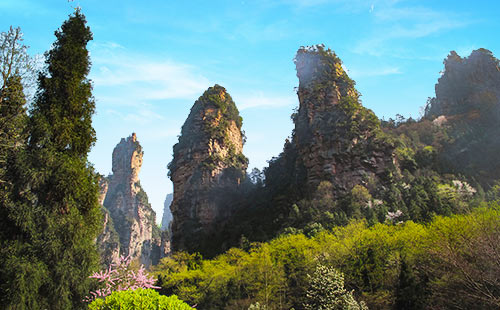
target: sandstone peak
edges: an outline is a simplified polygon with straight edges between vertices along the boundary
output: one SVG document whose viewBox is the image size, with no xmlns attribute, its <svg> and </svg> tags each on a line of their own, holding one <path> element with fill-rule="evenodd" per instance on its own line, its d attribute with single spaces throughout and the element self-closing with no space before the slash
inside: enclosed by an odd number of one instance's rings
<svg viewBox="0 0 500 310">
<path fill-rule="evenodd" d="M 299 80 L 298 94 L 299 100 L 299 107 L 293 118 L 295 125 L 295 129 L 292 142 L 285 150 L 292 153 L 296 152 L 296 162 L 293 166 L 304 174 L 306 188 L 313 192 L 321 181 L 328 181 L 332 183 L 336 194 L 341 194 L 351 190 L 355 185 L 364 183 L 368 178 L 377 180 L 384 171 L 393 164 L 392 153 L 393 147 L 380 138 L 380 122 L 371 110 L 367 109 L 361 105 L 354 81 L 350 79 L 342 66 L 342 62 L 332 50 L 326 49 L 324 45 L 317 45 L 310 47 L 300 47 L 294 60 Z M 296 179 L 302 178 L 298 175 Z"/>
<path fill-rule="evenodd" d="M 444 70 L 435 87 L 436 97 L 431 100 L 426 111 L 426 117 L 433 118 L 443 115 L 449 116 L 470 114 L 467 117 L 477 117 L 480 110 L 482 115 L 487 118 L 492 116 L 492 109 L 496 111 L 493 115 L 497 114 L 500 107 L 500 71 L 499 60 L 494 57 L 491 51 L 483 48 L 472 51 L 469 57 L 461 57 L 453 50 L 444 61 Z"/>
<path fill-rule="evenodd" d="M 155 262 L 166 253 L 161 253 L 162 243 L 160 232 L 155 222 L 156 215 L 148 201 L 147 195 L 142 188 L 139 181 L 139 173 L 142 165 L 143 151 L 135 133 L 132 133 L 128 138 L 122 138 L 113 151 L 112 160 L 112 173 L 106 180 L 107 187 L 103 184 L 101 188 L 107 188 L 104 199 L 103 204 L 109 213 L 109 223 L 119 236 L 120 255 L 130 255 L 133 260 L 138 260 L 147 266 Z"/>
<path fill-rule="evenodd" d="M 114 148 L 112 158 L 112 170 L 114 175 L 123 178 L 129 178 L 130 182 L 133 183 L 137 182 L 139 179 L 139 173 L 142 166 L 143 156 L 143 151 L 135 133 L 132 133 L 128 138 L 122 138 L 118 145 Z"/>
<path fill-rule="evenodd" d="M 174 147 L 174 154 L 173 159 L 169 166 L 169 174 L 174 184 L 174 196 L 171 209 L 173 215 L 172 230 L 173 245 L 175 249 L 193 249 L 198 245 L 199 239 L 213 231 L 217 222 L 223 221 L 229 217 L 232 211 L 230 206 L 226 204 L 225 200 L 230 192 L 237 189 L 246 172 L 247 164 L 247 158 L 242 154 L 244 135 L 241 130 L 242 119 L 234 102 L 223 86 L 216 84 L 205 91 L 194 104 L 187 119 L 183 125 L 179 141 Z"/>
<path fill-rule="evenodd" d="M 312 87 L 317 89 L 319 85 L 328 86 L 336 86 L 340 96 L 358 96 L 358 94 L 354 88 L 354 81 L 350 79 L 342 66 L 342 61 L 336 56 L 335 52 L 321 44 L 299 48 L 294 59 L 294 62 L 296 66 L 297 76 L 299 79 L 299 88 Z"/>
<path fill-rule="evenodd" d="M 459 173 L 473 177 L 485 188 L 490 187 L 500 172 L 500 166 L 497 159 L 500 148 L 500 128 L 498 124 L 500 120 L 500 75 L 499 60 L 493 56 L 492 51 L 482 48 L 473 51 L 468 57 L 461 57 L 453 50 L 444 61 L 444 70 L 435 87 L 436 96 L 429 100 L 426 110 L 425 117 L 441 128 L 446 133 L 440 143 L 442 149 L 439 154 L 440 165 L 445 172 Z M 480 149 L 481 157 L 476 155 Z"/>
</svg>

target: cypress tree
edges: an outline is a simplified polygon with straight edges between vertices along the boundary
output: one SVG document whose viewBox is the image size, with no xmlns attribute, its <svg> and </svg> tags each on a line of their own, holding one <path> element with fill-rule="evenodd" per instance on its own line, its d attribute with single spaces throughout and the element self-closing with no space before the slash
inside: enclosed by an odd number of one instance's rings
<svg viewBox="0 0 500 310">
<path fill-rule="evenodd" d="M 16 155 L 25 145 L 25 131 L 27 118 L 25 106 L 26 100 L 23 92 L 23 88 L 20 76 L 12 76 L 6 82 L 4 87 L 0 91 L 0 188 L 0 228 L 0 241 L 5 241 L 13 235 L 10 230 L 13 226 L 9 219 L 9 213 L 8 206 L 12 199 L 12 194 L 14 191 L 14 186 L 17 181 L 15 174 L 15 169 Z"/>
<path fill-rule="evenodd" d="M 30 242 L 36 218 L 30 203 L 35 198 L 31 195 L 27 181 L 29 174 L 29 162 L 26 156 L 27 133 L 26 128 L 28 118 L 25 107 L 26 101 L 23 86 L 26 82 L 30 59 L 26 52 L 27 47 L 21 44 L 22 34 L 19 28 L 15 29 L 11 28 L 8 33 L 2 33 L 0 47 L 2 56 L 0 60 L 1 65 L 0 110 L 0 275 L 0 303 L 3 309 L 31 309 L 50 308 L 47 304 L 39 302 L 37 292 L 46 276 L 44 265 L 34 254 L 33 247 Z"/>
<path fill-rule="evenodd" d="M 11 76 L 6 82 L 5 86 L 0 91 L 0 169 L 4 172 L 7 166 L 7 159 L 9 152 L 19 148 L 25 141 L 25 137 L 23 134 L 25 131 L 27 117 L 25 105 L 26 101 L 20 76 Z M 1 182 L 2 181 L 7 181 L 0 177 Z"/>
<path fill-rule="evenodd" d="M 45 272 L 45 277 L 39 281 L 38 298 L 39 305 L 49 305 L 49 309 L 76 309 L 84 307 L 82 300 L 89 290 L 89 281 L 88 277 L 98 264 L 98 258 L 95 240 L 99 231 L 102 216 L 98 200 L 98 178 L 87 158 L 88 152 L 96 140 L 91 118 L 95 108 L 91 84 L 87 77 L 90 69 L 90 63 L 87 44 L 93 37 L 83 14 L 78 10 L 55 32 L 56 40 L 52 48 L 46 55 L 47 70 L 39 75 L 39 88 L 30 113 L 27 153 L 31 164 L 29 171 L 30 190 L 33 195 L 29 213 L 35 214 L 35 225 L 30 227 L 28 240 L 32 253 L 31 262 L 38 262 Z"/>
</svg>

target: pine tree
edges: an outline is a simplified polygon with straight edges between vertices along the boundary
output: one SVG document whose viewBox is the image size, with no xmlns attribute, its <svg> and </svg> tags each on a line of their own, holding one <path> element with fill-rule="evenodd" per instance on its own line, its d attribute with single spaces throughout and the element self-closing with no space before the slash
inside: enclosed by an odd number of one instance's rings
<svg viewBox="0 0 500 310">
<path fill-rule="evenodd" d="M 28 183 L 30 199 L 19 197 L 21 201 L 17 207 L 24 212 L 15 217 L 18 224 L 25 216 L 29 226 L 20 224 L 20 239 L 24 241 L 21 245 L 28 254 L 24 255 L 19 267 L 23 276 L 34 278 L 34 283 L 27 295 L 12 302 L 10 307 L 17 309 L 41 308 L 46 307 L 52 309 L 74 309 L 83 308 L 82 300 L 89 290 L 89 275 L 97 267 L 98 259 L 95 243 L 102 216 L 98 202 L 98 183 L 96 174 L 87 159 L 87 155 L 95 141 L 95 133 L 91 124 L 91 118 L 96 106 L 91 91 L 91 83 L 87 78 L 90 68 L 89 54 L 86 45 L 93 38 L 83 14 L 78 9 L 61 27 L 55 34 L 57 39 L 52 48 L 46 55 L 47 70 L 39 75 L 39 88 L 31 110 L 28 127 L 29 133 L 26 157 L 29 167 L 23 167 L 21 178 Z"/>
</svg>

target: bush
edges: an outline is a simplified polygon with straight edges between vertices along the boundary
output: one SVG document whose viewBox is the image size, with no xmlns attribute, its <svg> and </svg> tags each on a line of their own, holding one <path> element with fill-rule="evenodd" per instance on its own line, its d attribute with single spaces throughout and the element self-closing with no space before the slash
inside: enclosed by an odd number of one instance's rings
<svg viewBox="0 0 500 310">
<path fill-rule="evenodd" d="M 168 297 L 161 295 L 157 292 L 151 289 L 139 289 L 115 292 L 103 299 L 98 299 L 89 304 L 88 310 L 126 310 L 130 309 L 145 310 L 192 310 L 195 309 L 173 295 Z"/>
</svg>

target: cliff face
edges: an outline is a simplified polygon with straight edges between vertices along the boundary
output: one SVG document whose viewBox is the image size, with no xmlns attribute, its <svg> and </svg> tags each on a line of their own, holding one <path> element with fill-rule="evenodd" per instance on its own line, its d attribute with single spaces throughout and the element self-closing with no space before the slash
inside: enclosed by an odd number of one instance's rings
<svg viewBox="0 0 500 310">
<path fill-rule="evenodd" d="M 163 213 L 161 226 L 161 230 L 164 231 L 169 230 L 169 227 L 171 222 L 173 218 L 171 213 L 170 206 L 173 200 L 173 193 L 168 193 L 165 199 Z"/>
<path fill-rule="evenodd" d="M 108 210 L 102 206 L 103 218 L 103 228 L 102 233 L 98 236 L 97 241 L 98 248 L 101 260 L 99 261 L 104 265 L 109 266 L 113 263 L 118 263 L 120 255 L 120 247 L 119 236 L 114 227 L 113 222 Z"/>
<path fill-rule="evenodd" d="M 169 174 L 174 186 L 174 194 L 173 201 L 170 207 L 173 215 L 172 230 L 172 242 L 174 250 L 198 250 L 202 239 L 209 239 L 210 234 L 214 233 L 217 223 L 223 222 L 231 216 L 233 209 L 228 199 L 238 188 L 240 183 L 245 175 L 247 160 L 242 153 L 243 143 L 243 134 L 241 130 L 242 120 L 236 107 L 230 96 L 223 87 L 216 85 L 211 87 L 195 102 L 187 119 L 183 126 L 179 141 L 174 147 L 174 156 L 172 161 L 169 165 Z"/>
<path fill-rule="evenodd" d="M 394 167 L 393 146 L 382 137 L 379 121 L 372 111 L 365 108 L 360 104 L 359 94 L 354 87 L 354 83 L 342 68 L 340 59 L 332 51 L 319 45 L 311 47 L 303 48 L 298 50 L 295 60 L 297 75 L 299 79 L 298 95 L 300 104 L 297 113 L 293 115 L 295 126 L 292 142 L 288 147 L 291 151 L 296 153 L 295 169 L 303 170 L 306 188 L 310 191 L 314 191 L 321 181 L 328 181 L 332 183 L 335 196 L 340 196 L 348 192 L 357 184 L 378 183 L 387 171 Z"/>
<path fill-rule="evenodd" d="M 494 57 L 491 52 L 485 49 L 479 49 L 472 52 L 470 56 L 462 58 L 453 50 L 444 62 L 445 67 L 443 73 L 435 87 L 436 97 L 431 99 L 426 109 L 426 118 L 432 120 L 436 126 L 441 126 L 447 138 L 442 141 L 443 147 L 439 156 L 441 164 L 446 172 L 462 173 L 473 177 L 487 187 L 497 178 L 500 172 L 500 164 L 497 159 L 500 151 L 500 142 L 498 138 L 500 130 L 500 75 L 499 60 Z M 482 156 L 477 156 L 480 151 Z"/>
<path fill-rule="evenodd" d="M 106 223 L 104 233 L 98 238 L 105 240 L 110 240 L 106 235 L 116 231 L 119 241 L 119 250 L 121 255 L 130 255 L 133 260 L 137 259 L 143 264 L 148 266 L 157 261 L 162 255 L 160 250 L 161 244 L 161 238 L 159 230 L 156 226 L 155 220 L 156 216 L 148 201 L 148 199 L 139 182 L 139 172 L 142 165 L 143 151 L 134 133 L 126 139 L 122 139 L 113 151 L 112 166 L 113 174 L 106 179 L 107 186 L 102 181 L 101 190 L 108 189 L 100 196 L 104 196 L 103 204 L 106 209 L 105 218 Z M 105 261 L 110 259 L 106 257 Z"/>
<path fill-rule="evenodd" d="M 499 62 L 488 49 L 479 49 L 472 52 L 470 56 L 462 58 L 456 52 L 452 51 L 444 61 L 445 68 L 435 87 L 436 97 L 432 98 L 426 112 L 426 117 L 436 117 L 443 115 L 448 117 L 453 116 L 465 116 L 469 113 L 478 115 L 467 115 L 469 118 L 474 119 L 480 117 L 485 118 L 490 117 L 498 119 L 498 113 L 500 109 L 500 73 Z"/>
</svg>

